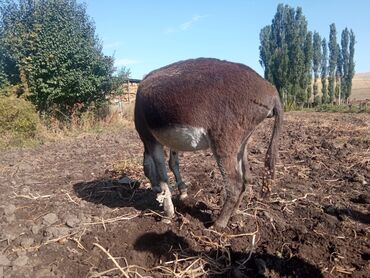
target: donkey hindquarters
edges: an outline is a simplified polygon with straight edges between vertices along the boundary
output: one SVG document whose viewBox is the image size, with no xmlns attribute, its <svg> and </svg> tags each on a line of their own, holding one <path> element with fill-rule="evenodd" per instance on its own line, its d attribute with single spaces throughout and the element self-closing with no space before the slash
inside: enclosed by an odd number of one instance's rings
<svg viewBox="0 0 370 278">
<path fill-rule="evenodd" d="M 149 73 L 139 85 L 135 107 L 135 126 L 144 145 L 144 172 L 149 179 L 153 187 L 160 191 L 157 200 L 163 202 L 165 214 L 169 219 L 175 214 L 168 185 L 168 180 L 164 157 L 163 146 L 168 146 L 175 154 L 179 151 L 192 151 L 211 148 L 216 159 L 226 187 L 226 199 L 220 215 L 216 221 L 214 226 L 225 227 L 242 200 L 248 178 L 247 174 L 248 164 L 246 150 L 246 144 L 257 125 L 269 116 L 275 116 L 275 121 L 272 136 L 266 156 L 265 164 L 267 172 L 267 185 L 274 179 L 274 171 L 278 147 L 278 140 L 281 130 L 283 114 L 279 96 L 275 88 L 250 68 L 244 65 L 215 59 L 201 58 L 191 60 L 181 61 L 159 69 Z M 183 185 L 178 169 L 178 164 L 169 162 L 175 174 L 179 176 L 181 187 L 179 192 L 186 193 L 186 189 Z"/>
</svg>

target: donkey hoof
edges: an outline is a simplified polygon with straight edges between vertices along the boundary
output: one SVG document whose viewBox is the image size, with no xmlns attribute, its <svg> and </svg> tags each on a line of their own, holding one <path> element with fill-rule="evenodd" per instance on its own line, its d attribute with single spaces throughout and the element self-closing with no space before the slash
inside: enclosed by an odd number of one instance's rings
<svg viewBox="0 0 370 278">
<path fill-rule="evenodd" d="M 167 224 L 171 224 L 171 219 L 167 218 L 162 218 L 161 221 L 162 223 Z"/>
<path fill-rule="evenodd" d="M 163 207 L 164 201 L 166 197 L 164 193 L 164 192 L 162 193 L 158 193 L 156 199 L 161 207 L 162 205 Z"/>
<path fill-rule="evenodd" d="M 186 191 L 184 192 L 180 192 L 180 197 L 179 195 L 180 200 L 183 200 L 187 198 L 188 197 L 188 193 Z"/>
<path fill-rule="evenodd" d="M 225 229 L 227 225 L 227 222 L 223 221 L 216 220 L 212 226 L 209 228 L 217 231 L 221 231 Z"/>
</svg>

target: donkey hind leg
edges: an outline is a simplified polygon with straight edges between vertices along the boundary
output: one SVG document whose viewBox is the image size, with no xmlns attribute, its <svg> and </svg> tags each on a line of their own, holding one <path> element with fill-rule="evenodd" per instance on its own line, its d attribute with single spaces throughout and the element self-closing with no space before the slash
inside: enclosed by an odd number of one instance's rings
<svg viewBox="0 0 370 278">
<path fill-rule="evenodd" d="M 159 184 L 161 192 L 157 194 L 157 200 L 164 208 L 164 213 L 166 218 L 168 218 L 164 220 L 169 223 L 169 219 L 174 216 L 174 208 L 172 200 L 172 195 L 168 185 L 168 180 L 166 167 L 165 162 L 163 146 L 156 142 L 156 143 L 149 145 L 148 149 L 154 162 L 157 175 L 158 175 Z"/>
<path fill-rule="evenodd" d="M 225 184 L 226 194 L 226 199 L 220 214 L 218 218 L 214 224 L 217 227 L 223 228 L 227 226 L 228 222 L 236 207 L 241 200 L 244 192 L 241 171 L 241 165 L 238 161 L 237 153 L 230 153 L 222 152 L 222 155 L 219 154 L 216 145 L 214 149 L 215 156 L 221 172 Z"/>
<path fill-rule="evenodd" d="M 242 182 L 241 189 L 238 199 L 235 205 L 233 210 L 233 214 L 235 214 L 238 209 L 247 189 L 248 184 L 250 179 L 250 172 L 248 160 L 247 149 L 246 145 L 247 139 L 246 142 L 241 145 L 237 156 L 238 170 L 240 178 Z"/>
<path fill-rule="evenodd" d="M 184 199 L 188 196 L 187 191 L 187 187 L 185 183 L 186 182 L 183 182 L 180 172 L 179 165 L 179 161 L 178 152 L 173 150 L 170 150 L 169 167 L 170 169 L 173 173 L 175 177 L 176 183 L 176 185 L 180 193 L 180 199 Z"/>
<path fill-rule="evenodd" d="M 145 176 L 148 178 L 151 184 L 152 190 L 157 193 L 161 192 L 160 183 L 159 184 L 159 179 L 154 161 L 152 156 L 149 151 L 147 147 L 145 147 L 144 154 L 144 162 L 143 160 L 144 172 Z"/>
</svg>

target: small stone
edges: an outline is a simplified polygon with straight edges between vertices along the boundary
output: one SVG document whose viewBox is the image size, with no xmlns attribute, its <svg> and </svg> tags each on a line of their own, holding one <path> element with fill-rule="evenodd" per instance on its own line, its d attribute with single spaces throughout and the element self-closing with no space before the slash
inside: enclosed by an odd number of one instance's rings
<svg viewBox="0 0 370 278">
<path fill-rule="evenodd" d="M 34 239 L 32 238 L 26 238 L 22 239 L 21 243 L 20 243 L 22 247 L 27 248 L 28 248 L 34 243 Z"/>
<path fill-rule="evenodd" d="M 61 227 L 59 228 L 58 229 L 57 236 L 60 237 L 64 236 L 69 235 L 70 231 L 71 230 L 66 227 Z"/>
<path fill-rule="evenodd" d="M 10 215 L 14 214 L 14 213 L 16 209 L 16 208 L 13 204 L 9 204 L 11 205 L 8 205 L 4 207 L 4 212 L 6 216 L 10 216 Z"/>
<path fill-rule="evenodd" d="M 54 213 L 50 213 L 46 215 L 43 218 L 44 221 L 42 222 L 46 225 L 51 225 L 57 222 L 58 220 L 58 216 Z"/>
<path fill-rule="evenodd" d="M 33 225 L 31 229 L 32 233 L 35 235 L 39 233 L 41 227 L 38 225 Z"/>
<path fill-rule="evenodd" d="M 26 265 L 28 261 L 28 257 L 24 255 L 23 255 L 21 256 L 20 256 L 16 259 L 13 261 L 13 265 L 16 266 L 24 266 Z"/>
<path fill-rule="evenodd" d="M 79 226 L 77 225 L 81 222 L 80 221 L 76 216 L 72 215 L 68 215 L 66 218 L 66 225 L 71 228 L 73 228 L 77 226 Z"/>
<path fill-rule="evenodd" d="M 31 190 L 29 186 L 25 186 L 21 189 L 21 193 L 24 194 L 28 194 L 32 191 Z M 26 180 L 26 184 L 27 182 L 29 180 Z"/>
<path fill-rule="evenodd" d="M 61 237 L 68 235 L 70 230 L 68 228 L 64 227 L 50 227 L 46 229 L 45 232 L 44 236 L 48 237 L 52 237 L 56 238 Z"/>
<path fill-rule="evenodd" d="M 5 255 L 1 254 L 0 255 L 0 266 L 8 266 L 10 265 L 10 261 Z"/>
</svg>

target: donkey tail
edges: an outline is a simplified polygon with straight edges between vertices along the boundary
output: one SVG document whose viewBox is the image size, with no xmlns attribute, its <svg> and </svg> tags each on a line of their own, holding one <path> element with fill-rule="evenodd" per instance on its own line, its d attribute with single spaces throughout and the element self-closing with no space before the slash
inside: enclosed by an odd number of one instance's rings
<svg viewBox="0 0 370 278">
<path fill-rule="evenodd" d="M 275 118 L 275 120 L 273 128 L 272 135 L 268 149 L 266 155 L 265 162 L 265 166 L 267 170 L 267 178 L 273 180 L 275 177 L 275 166 L 278 153 L 278 146 L 279 140 L 281 133 L 283 121 L 283 108 L 278 94 L 275 98 L 275 103 L 272 111 Z"/>
</svg>

